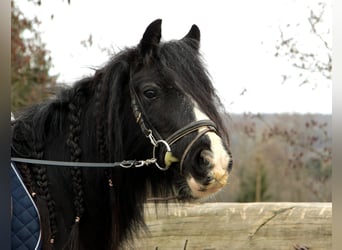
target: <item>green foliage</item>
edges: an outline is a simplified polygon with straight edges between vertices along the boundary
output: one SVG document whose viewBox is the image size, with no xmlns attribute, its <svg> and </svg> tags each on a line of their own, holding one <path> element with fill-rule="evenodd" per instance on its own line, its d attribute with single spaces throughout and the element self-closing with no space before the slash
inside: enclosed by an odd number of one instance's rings
<svg viewBox="0 0 342 250">
<path fill-rule="evenodd" d="M 49 71 L 52 66 L 50 55 L 41 39 L 40 34 L 37 30 L 39 23 L 37 17 L 32 20 L 27 19 L 15 3 L 11 0 L 11 82 L 11 109 L 14 111 L 41 101 L 49 96 L 49 89 L 55 85 L 56 81 L 56 76 L 50 76 Z"/>
<path fill-rule="evenodd" d="M 267 173 L 263 165 L 258 165 L 255 169 L 248 171 L 242 171 L 240 178 L 241 179 L 240 186 L 239 194 L 236 199 L 237 202 L 263 202 L 271 200 L 271 196 L 268 193 L 269 186 L 268 184 Z M 260 164 L 260 161 L 256 161 L 257 164 Z M 244 167 L 247 168 L 247 166 Z"/>
<path fill-rule="evenodd" d="M 321 159 L 314 157 L 316 158 L 309 159 L 305 164 L 306 169 L 310 177 L 314 178 L 317 181 L 323 182 L 332 177 L 332 168 L 331 164 L 327 165 L 324 164 L 321 160 Z"/>
</svg>

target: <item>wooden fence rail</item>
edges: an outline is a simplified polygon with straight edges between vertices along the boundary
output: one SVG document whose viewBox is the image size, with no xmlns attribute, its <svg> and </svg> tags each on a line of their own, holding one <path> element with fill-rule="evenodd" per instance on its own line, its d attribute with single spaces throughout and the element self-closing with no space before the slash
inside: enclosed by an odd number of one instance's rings
<svg viewBox="0 0 342 250">
<path fill-rule="evenodd" d="M 147 204 L 145 208 L 145 216 L 150 234 L 138 238 L 135 243 L 135 249 L 154 249 L 162 250 L 171 249 L 190 250 L 194 249 L 209 250 L 230 249 L 228 250 L 260 249 L 309 250 L 332 249 L 332 203 L 206 203 L 204 204 L 188 204 L 184 205 L 170 204 L 166 207 L 165 205 L 158 205 L 156 210 L 155 204 Z"/>
</svg>

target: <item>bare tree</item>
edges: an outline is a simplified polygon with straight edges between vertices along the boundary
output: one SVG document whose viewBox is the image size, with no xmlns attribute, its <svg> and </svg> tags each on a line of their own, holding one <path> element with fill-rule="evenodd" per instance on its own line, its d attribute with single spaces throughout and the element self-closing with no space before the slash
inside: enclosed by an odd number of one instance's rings
<svg viewBox="0 0 342 250">
<path fill-rule="evenodd" d="M 40 23 L 37 18 L 32 19 L 28 19 L 15 3 L 14 1 L 11 1 L 11 68 L 11 109 L 14 111 L 41 101 L 49 96 L 49 89 L 55 85 L 56 81 L 56 76 L 50 76 L 49 71 L 52 66 L 52 59 L 49 52 L 41 38 L 38 28 Z"/>
<path fill-rule="evenodd" d="M 289 23 L 284 27 L 279 27 L 280 36 L 275 47 L 276 51 L 275 56 L 279 58 L 284 58 L 296 69 L 296 79 L 299 79 L 299 85 L 308 84 L 312 84 L 314 87 L 324 82 L 331 84 L 332 54 L 331 13 L 331 3 L 329 0 L 325 2 L 318 2 L 309 6 L 307 10 L 307 15 L 306 22 L 300 23 Z M 291 78 L 288 74 L 283 74 L 283 83 Z"/>
</svg>

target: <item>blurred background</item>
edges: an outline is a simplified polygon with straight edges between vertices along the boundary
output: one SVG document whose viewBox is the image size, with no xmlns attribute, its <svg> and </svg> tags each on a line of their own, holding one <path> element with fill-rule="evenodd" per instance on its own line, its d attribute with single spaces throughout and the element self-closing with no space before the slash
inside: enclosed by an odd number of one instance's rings
<svg viewBox="0 0 342 250">
<path fill-rule="evenodd" d="M 234 162 L 230 184 L 210 201 L 236 201 L 243 202 L 264 201 L 323 202 L 332 200 L 331 184 L 332 176 L 331 154 L 332 148 L 332 83 L 331 78 L 332 56 L 332 4 L 329 0 L 239 1 L 233 1 L 181 0 L 166 1 L 148 0 L 144 1 L 74 0 L 12 0 L 12 34 L 11 107 L 12 113 L 49 97 L 51 90 L 60 85 L 69 85 L 87 75 L 91 75 L 113 55 L 123 48 L 137 45 L 147 25 L 158 17 L 163 19 L 162 30 L 163 40 L 182 38 L 195 22 L 201 30 L 201 51 L 214 85 L 226 108 Z"/>
</svg>

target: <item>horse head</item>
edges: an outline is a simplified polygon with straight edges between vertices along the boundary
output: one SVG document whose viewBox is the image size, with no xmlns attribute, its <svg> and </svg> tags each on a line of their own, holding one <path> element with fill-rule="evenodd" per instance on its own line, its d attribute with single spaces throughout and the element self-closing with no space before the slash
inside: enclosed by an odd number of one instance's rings
<svg viewBox="0 0 342 250">
<path fill-rule="evenodd" d="M 161 42 L 161 20 L 157 19 L 148 26 L 137 48 L 138 52 L 134 63 L 130 67 L 130 77 L 129 84 L 131 100 L 131 104 L 136 121 L 147 138 L 151 142 L 153 149 L 153 157 L 157 159 L 156 164 L 160 169 L 169 171 L 176 180 L 174 180 L 176 193 L 179 198 L 183 199 L 202 198 L 218 191 L 227 184 L 229 173 L 232 166 L 232 160 L 229 148 L 228 133 L 224 126 L 224 113 L 220 113 L 221 106 L 209 77 L 202 63 L 199 50 L 200 42 L 200 29 L 194 24 L 190 30 L 182 39 L 165 42 Z"/>
</svg>

